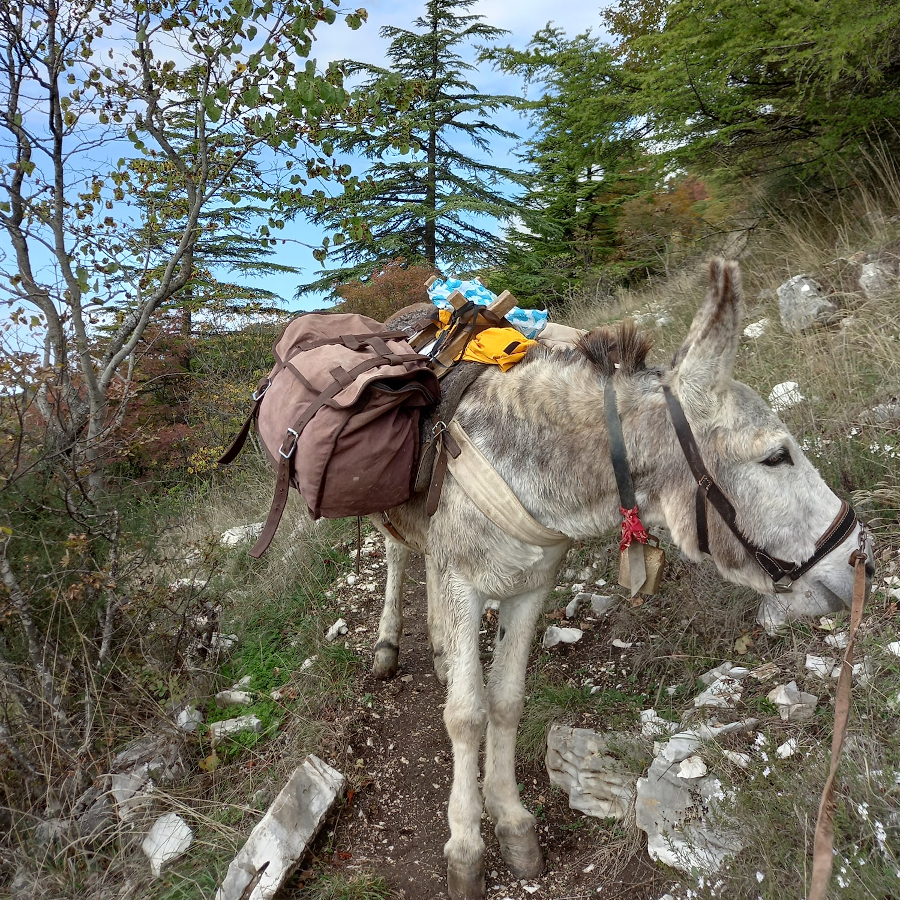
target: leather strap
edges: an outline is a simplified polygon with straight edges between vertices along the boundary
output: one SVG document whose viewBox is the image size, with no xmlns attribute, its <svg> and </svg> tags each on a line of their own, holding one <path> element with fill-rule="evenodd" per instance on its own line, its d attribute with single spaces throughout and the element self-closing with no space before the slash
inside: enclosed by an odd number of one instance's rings
<svg viewBox="0 0 900 900">
<path fill-rule="evenodd" d="M 381 524 L 384 528 L 391 536 L 395 540 L 413 552 L 417 552 L 405 539 L 401 533 L 392 522 L 386 512 L 381 512 Z"/>
<path fill-rule="evenodd" d="M 253 396 L 253 404 L 240 430 L 230 446 L 218 460 L 219 465 L 228 465 L 235 459 L 243 447 L 256 419 L 262 399 L 270 383 L 270 378 L 262 378 L 258 384 Z"/>
<path fill-rule="evenodd" d="M 608 377 L 604 391 L 604 408 L 609 444 L 610 454 L 619 495 L 621 506 L 627 509 L 633 509 L 636 505 L 636 500 L 620 418 L 617 410 L 616 395 L 612 377 Z"/>
<path fill-rule="evenodd" d="M 319 394 L 315 401 L 309 404 L 304 413 L 286 433 L 285 438 L 279 451 L 280 458 L 278 464 L 275 489 L 271 506 L 263 529 L 258 540 L 248 554 L 253 558 L 259 558 L 268 548 L 279 526 L 287 502 L 298 438 L 304 428 L 319 410 L 331 401 L 336 394 L 343 390 L 343 385 L 335 379 L 331 385 Z"/>
<path fill-rule="evenodd" d="M 662 385 L 663 391 L 672 423 L 686 460 L 697 483 L 696 514 L 698 545 L 702 552 L 709 553 L 706 507 L 707 500 L 713 505 L 733 534 L 771 579 L 776 592 L 790 590 L 790 584 L 839 546 L 851 533 L 857 522 L 856 514 L 847 503 L 842 501 L 841 509 L 824 534 L 817 540 L 814 554 L 803 563 L 797 564 L 774 557 L 750 541 L 737 526 L 735 508 L 714 481 L 706 468 L 683 409 L 667 385 Z"/>
<path fill-rule="evenodd" d="M 272 503 L 262 532 L 258 540 L 249 553 L 252 558 L 259 559 L 269 546 L 280 523 L 287 500 L 292 472 L 292 462 L 296 445 L 286 452 L 283 442 L 276 477 L 276 483 Z"/>
<path fill-rule="evenodd" d="M 552 546 L 569 541 L 569 537 L 558 531 L 548 528 L 535 520 L 524 507 L 511 489 L 475 445 L 457 421 L 453 420 L 449 424 L 444 439 L 453 438 L 459 446 L 460 452 L 458 456 L 448 458 L 447 463 L 449 470 L 463 491 L 480 511 L 507 534 L 524 543 L 539 546 Z"/>
<path fill-rule="evenodd" d="M 835 698 L 835 722 L 831 748 L 830 768 L 820 800 L 814 839 L 813 860 L 809 900 L 825 900 L 833 864 L 834 819 L 835 810 L 834 788 L 849 716 L 854 644 L 856 633 L 863 615 L 866 591 L 866 565 L 865 538 L 861 537 L 860 548 L 851 555 L 851 564 L 855 567 L 854 588 L 848 641 L 841 667 Z"/>
<path fill-rule="evenodd" d="M 448 454 L 456 458 L 461 453 L 460 448 L 452 436 L 447 433 L 446 427 L 442 421 L 436 424 L 437 433 L 434 439 L 438 442 L 438 450 L 434 463 L 426 500 L 426 512 L 429 517 L 433 516 L 437 510 L 448 465 Z"/>
<path fill-rule="evenodd" d="M 613 377 L 609 376 L 604 391 L 604 410 L 608 435 L 610 453 L 620 501 L 620 507 L 625 510 L 632 510 L 638 508 L 620 418 L 618 412 Z M 623 551 L 627 556 L 629 589 L 633 598 L 647 580 L 646 565 L 643 543 L 631 542 Z"/>
</svg>

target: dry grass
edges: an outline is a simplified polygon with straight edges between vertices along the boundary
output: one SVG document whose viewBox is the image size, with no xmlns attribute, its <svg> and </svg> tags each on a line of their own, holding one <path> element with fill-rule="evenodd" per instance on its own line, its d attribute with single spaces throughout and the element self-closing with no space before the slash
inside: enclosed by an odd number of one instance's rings
<svg viewBox="0 0 900 900">
<path fill-rule="evenodd" d="M 265 735 L 222 752 L 219 767 L 157 794 L 157 810 L 183 813 L 198 835 L 188 859 L 151 884 L 129 829 L 118 830 L 99 848 L 32 844 L 24 870 L 36 877 L 42 897 L 113 897 L 129 882 L 135 895 L 178 900 L 212 896 L 224 866 L 297 760 L 310 750 L 326 748 L 341 756 L 340 739 L 325 722 L 359 661 L 321 640 L 330 619 L 326 592 L 333 573 L 333 547 L 346 533 L 347 524 L 310 524 L 299 499 L 292 495 L 279 535 L 262 561 L 249 560 L 246 547 L 226 551 L 216 544 L 223 530 L 264 519 L 271 497 L 272 474 L 266 462 L 247 452 L 240 464 L 181 504 L 179 514 L 160 524 L 158 551 L 135 584 L 164 593 L 174 579 L 191 575 L 206 585 L 181 599 L 177 614 L 187 615 L 209 603 L 221 605 L 221 628 L 242 638 L 234 657 L 206 673 L 205 693 L 250 674 L 259 697 L 254 709 L 266 723 Z M 832 486 L 853 499 L 870 518 L 878 540 L 879 578 L 900 574 L 900 462 L 870 445 L 900 444 L 899 424 L 867 424 L 867 409 L 900 393 L 900 291 L 874 302 L 848 290 L 846 262 L 854 253 L 896 247 L 900 232 L 888 217 L 900 208 L 900 182 L 893 162 L 883 160 L 883 190 L 856 198 L 851 205 L 791 211 L 755 231 L 742 258 L 749 320 L 770 319 L 764 335 L 742 342 L 735 374 L 765 396 L 778 381 L 797 381 L 807 401 L 782 415 Z M 756 756 L 750 770 L 722 767 L 712 748 L 710 760 L 739 791 L 729 819 L 742 821 L 746 846 L 722 876 L 727 897 L 773 900 L 802 893 L 818 793 L 826 770 L 832 686 L 805 679 L 804 654 L 822 650 L 822 634 L 801 623 L 775 638 L 756 632 L 747 665 L 774 660 L 820 698 L 821 716 L 804 728 L 782 724 L 763 703 L 770 685 L 758 686 L 747 698 L 774 747 L 793 734 L 801 738 L 804 755 L 775 767 Z M 874 673 L 866 689 L 854 688 L 853 736 L 845 751 L 839 799 L 836 871 L 846 883 L 839 896 L 855 900 L 897 896 L 900 843 L 900 731 L 900 661 L 883 648 L 898 637 L 897 607 L 882 581 L 871 602 L 859 654 L 869 656 Z M 641 680 L 632 687 L 664 714 L 679 715 L 695 693 L 697 675 L 734 656 L 734 640 L 753 625 L 756 595 L 723 584 L 710 567 L 685 563 L 673 549 L 664 593 L 639 607 L 620 606 L 609 627 L 640 642 L 630 661 Z M 700 263 L 638 291 L 615 291 L 599 281 L 593 290 L 570 298 L 560 318 L 585 328 L 633 315 L 656 337 L 655 359 L 666 362 L 682 340 L 705 291 L 705 263 Z M 801 271 L 839 288 L 844 321 L 798 336 L 783 332 L 774 289 Z M 536 699 L 522 733 L 528 756 L 538 757 L 549 717 L 600 710 L 603 700 L 576 685 L 550 683 L 538 668 L 530 688 Z M 596 855 L 597 870 L 611 877 L 642 838 L 630 823 L 605 833 Z M 149 669 L 170 679 L 168 697 L 198 689 L 198 681 L 165 671 L 166 658 L 157 642 L 146 640 L 133 672 Z M 141 702 L 129 714 L 136 729 L 166 716 L 152 683 L 134 679 L 129 690 Z M 386 896 L 378 883 L 326 886 L 302 896 Z M 697 899 L 723 895 L 723 889 L 675 876 Z M 315 653 L 320 658 L 305 681 L 282 677 Z M 267 699 L 269 690 L 287 683 L 296 691 L 286 703 Z M 635 706 L 618 705 L 619 724 L 633 721 Z M 148 620 L 135 616 L 131 627 L 138 633 Z M 682 686 L 671 699 L 665 685 Z"/>
</svg>

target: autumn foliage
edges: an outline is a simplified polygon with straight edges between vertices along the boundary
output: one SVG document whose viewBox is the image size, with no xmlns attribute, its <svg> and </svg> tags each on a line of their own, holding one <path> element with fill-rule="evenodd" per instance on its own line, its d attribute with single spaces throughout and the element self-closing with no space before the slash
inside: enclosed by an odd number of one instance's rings
<svg viewBox="0 0 900 900">
<path fill-rule="evenodd" d="M 368 277 L 340 285 L 335 291 L 342 300 L 333 311 L 343 313 L 360 313 L 382 322 L 395 312 L 409 305 L 429 301 L 424 283 L 432 276 L 441 274 L 434 268 L 422 265 L 406 265 L 404 260 L 396 260 L 374 269 Z"/>
</svg>

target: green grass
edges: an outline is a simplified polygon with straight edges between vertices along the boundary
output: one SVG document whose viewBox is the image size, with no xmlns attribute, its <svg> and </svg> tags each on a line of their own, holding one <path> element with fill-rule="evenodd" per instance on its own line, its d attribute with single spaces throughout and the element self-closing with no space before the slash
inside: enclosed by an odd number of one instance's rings
<svg viewBox="0 0 900 900">
<path fill-rule="evenodd" d="M 338 874 L 322 874 L 312 882 L 307 884 L 296 894 L 297 900 L 387 900 L 393 895 L 384 878 L 365 874 L 346 876 Z"/>
</svg>

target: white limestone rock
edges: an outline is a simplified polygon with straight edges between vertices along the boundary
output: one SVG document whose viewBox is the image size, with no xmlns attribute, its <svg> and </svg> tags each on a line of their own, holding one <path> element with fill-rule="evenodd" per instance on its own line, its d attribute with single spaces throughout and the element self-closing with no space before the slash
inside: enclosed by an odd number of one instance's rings
<svg viewBox="0 0 900 900">
<path fill-rule="evenodd" d="M 187 733 L 191 733 L 196 731 L 199 725 L 203 723 L 204 719 L 204 714 L 193 705 L 189 705 L 178 712 L 175 722 L 177 727 L 182 731 Z"/>
<path fill-rule="evenodd" d="M 594 615 L 602 615 L 608 612 L 615 604 L 615 597 L 588 592 L 579 592 L 566 607 L 566 619 L 575 619 L 579 614 L 588 610 Z"/>
<path fill-rule="evenodd" d="M 898 287 L 898 280 L 896 275 L 886 263 L 876 261 L 863 264 L 858 281 L 860 289 L 867 299 L 878 299 L 896 292 Z"/>
<path fill-rule="evenodd" d="M 706 765 L 696 752 L 704 742 L 717 739 L 722 735 L 751 728 L 758 722 L 752 718 L 720 726 L 702 724 L 673 736 L 664 744 L 657 744 L 655 758 L 646 775 L 637 781 L 635 805 L 636 825 L 648 835 L 648 852 L 652 858 L 685 872 L 715 872 L 729 856 L 738 851 L 742 845 L 737 834 L 715 831 L 707 824 L 718 803 L 728 795 L 717 777 L 705 773 Z"/>
<path fill-rule="evenodd" d="M 713 776 L 708 775 L 698 778 L 683 779 L 667 759 L 656 757 L 645 777 L 638 779 L 636 791 L 636 825 L 648 835 L 648 852 L 651 858 L 689 874 L 695 870 L 708 873 L 716 872 L 726 859 L 741 849 L 742 844 L 737 834 L 714 830 L 706 824 L 717 805 L 726 795 L 721 782 Z"/>
<path fill-rule="evenodd" d="M 582 610 L 586 608 L 588 594 L 581 592 L 574 597 L 567 605 L 565 609 L 565 618 L 572 621 L 578 617 Z"/>
<path fill-rule="evenodd" d="M 834 659 L 819 656 L 812 654 L 806 654 L 805 668 L 820 678 L 838 677 L 840 670 L 840 666 L 836 664 Z"/>
<path fill-rule="evenodd" d="M 262 532 L 264 526 L 264 522 L 258 522 L 245 525 L 237 526 L 231 528 L 222 533 L 219 540 L 220 545 L 228 547 L 234 547 L 243 544 L 256 542 Z"/>
<path fill-rule="evenodd" d="M 810 720 L 814 715 L 818 700 L 818 696 L 800 691 L 795 680 L 787 684 L 777 686 L 768 693 L 767 699 L 778 707 L 780 716 L 785 721 L 797 722 Z"/>
<path fill-rule="evenodd" d="M 765 334 L 769 326 L 769 319 L 765 317 L 757 321 L 746 326 L 743 331 L 744 336 L 751 339 L 756 339 Z"/>
<path fill-rule="evenodd" d="M 667 736 L 677 732 L 680 727 L 679 723 L 674 722 L 661 718 L 654 709 L 642 710 L 640 716 L 642 736 L 651 737 Z"/>
<path fill-rule="evenodd" d="M 570 644 L 579 641 L 583 635 L 583 631 L 577 628 L 573 628 L 553 626 L 549 626 L 546 630 L 542 642 L 543 649 L 549 649 L 561 643 L 566 643 Z"/>
<path fill-rule="evenodd" d="M 226 708 L 234 706 L 252 706 L 253 700 L 249 692 L 231 689 L 218 692 L 215 696 L 215 703 L 218 708 Z"/>
<path fill-rule="evenodd" d="M 634 798 L 635 785 L 638 775 L 623 757 L 642 754 L 634 738 L 624 735 L 601 735 L 592 730 L 554 724 L 548 733 L 546 764 L 550 781 L 567 792 L 571 808 L 599 818 L 624 818 Z"/>
<path fill-rule="evenodd" d="M 776 748 L 775 754 L 781 759 L 786 759 L 794 755 L 797 751 L 799 745 L 796 738 L 791 738 Z"/>
<path fill-rule="evenodd" d="M 166 863 L 183 855 L 191 845 L 193 838 L 192 830 L 181 817 L 174 813 L 167 813 L 156 820 L 141 845 L 143 851 L 149 860 L 152 873 L 155 878 L 160 877 L 162 868 Z"/>
<path fill-rule="evenodd" d="M 206 587 L 208 583 L 208 579 L 192 577 L 184 577 L 175 580 L 169 584 L 169 590 L 173 592 L 188 590 L 200 591 Z"/>
<path fill-rule="evenodd" d="M 183 733 L 175 730 L 166 729 L 131 741 L 116 757 L 111 765 L 108 777 L 109 792 L 115 802 L 116 812 L 121 820 L 127 822 L 134 821 L 149 805 L 156 785 L 168 785 L 187 777 L 188 769 L 184 759 L 185 738 Z"/>
<path fill-rule="evenodd" d="M 349 629 L 347 623 L 343 618 L 339 618 L 327 631 L 325 635 L 326 642 L 332 643 L 341 636 L 347 634 Z"/>
<path fill-rule="evenodd" d="M 772 409 L 777 412 L 783 411 L 797 405 L 805 399 L 799 388 L 799 384 L 794 381 L 787 381 L 775 385 L 771 391 L 768 400 Z"/>
<path fill-rule="evenodd" d="M 233 860 L 215 896 L 215 900 L 270 900 L 298 864 L 345 787 L 345 776 L 311 754 L 294 772 L 265 815 L 253 830 L 245 844 Z"/>
<path fill-rule="evenodd" d="M 708 773 L 708 768 L 705 762 L 700 756 L 694 755 L 684 760 L 679 764 L 678 775 L 680 778 L 689 780 L 699 778 L 704 776 Z"/>
<path fill-rule="evenodd" d="M 726 676 L 734 680 L 740 681 L 749 676 L 750 670 L 744 667 L 736 666 L 729 661 L 725 661 L 718 666 L 699 676 L 699 678 L 705 685 L 710 686 L 722 677 Z"/>
<path fill-rule="evenodd" d="M 247 715 L 212 723 L 209 730 L 211 745 L 216 745 L 222 738 L 246 731 L 257 733 L 262 732 L 262 721 L 253 715 Z"/>
<path fill-rule="evenodd" d="M 837 305 L 826 297 L 821 287 L 817 282 L 805 275 L 797 275 L 781 285 L 777 290 L 782 325 L 786 331 L 794 333 L 806 330 L 820 323 L 829 321 L 838 311 Z"/>
<path fill-rule="evenodd" d="M 708 707 L 731 709 L 735 708 L 742 695 L 742 689 L 739 681 L 723 674 L 705 690 L 694 699 L 695 708 Z"/>
</svg>

